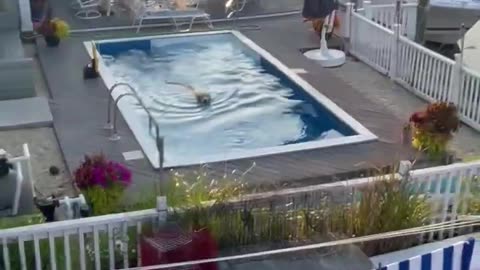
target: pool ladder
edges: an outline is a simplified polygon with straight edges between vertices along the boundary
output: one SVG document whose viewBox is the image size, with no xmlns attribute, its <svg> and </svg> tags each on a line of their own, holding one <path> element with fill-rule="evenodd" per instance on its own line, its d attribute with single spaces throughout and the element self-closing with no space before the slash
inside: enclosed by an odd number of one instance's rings
<svg viewBox="0 0 480 270">
<path fill-rule="evenodd" d="M 242 12 L 244 9 L 246 5 L 248 0 L 227 0 L 225 3 L 225 7 L 226 19 L 232 21 L 232 26 L 233 30 L 260 30 L 260 26 L 256 25 L 238 25 L 237 22 L 239 18 L 238 13 Z"/>
<path fill-rule="evenodd" d="M 164 137 L 160 136 L 159 129 L 159 125 L 154 119 L 150 112 L 147 109 L 143 101 L 138 95 L 136 91 L 130 84 L 121 82 L 122 83 L 117 83 L 110 87 L 108 91 L 109 96 L 108 100 L 107 117 L 107 122 L 104 129 L 112 130 L 112 135 L 108 138 L 112 141 L 117 141 L 122 137 L 118 134 L 117 125 L 117 118 L 118 104 L 121 99 L 125 97 L 132 97 L 137 100 L 141 107 L 144 109 L 148 116 L 149 129 L 149 133 L 151 132 L 152 126 L 155 126 L 155 139 L 157 150 L 159 154 L 159 168 L 162 169 L 164 161 Z M 121 94 L 115 98 L 110 98 L 114 90 L 121 86 L 129 88 L 130 92 Z M 113 113 L 113 118 L 112 115 L 112 100 L 114 104 Z"/>
</svg>

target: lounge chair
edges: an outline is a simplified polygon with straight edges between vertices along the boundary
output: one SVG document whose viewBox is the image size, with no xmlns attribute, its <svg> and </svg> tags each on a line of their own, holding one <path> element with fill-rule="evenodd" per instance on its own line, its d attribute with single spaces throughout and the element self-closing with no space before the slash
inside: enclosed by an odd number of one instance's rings
<svg viewBox="0 0 480 270">
<path fill-rule="evenodd" d="M 101 4 L 101 0 L 76 0 L 72 3 L 72 7 L 78 11 L 75 14 L 76 17 L 80 19 L 96 19 L 101 17 L 102 16 L 99 10 L 98 9 Z"/>
<path fill-rule="evenodd" d="M 137 33 L 139 32 L 145 20 L 159 20 L 166 19 L 172 21 L 177 32 L 186 32 L 190 31 L 195 20 L 200 19 L 204 20 L 204 21 L 211 30 L 213 26 L 210 20 L 210 15 L 203 10 L 198 8 L 199 4 L 198 0 L 191 0 L 187 1 L 186 5 L 180 9 L 172 7 L 169 5 L 162 5 L 161 2 L 155 2 L 158 4 L 152 5 L 153 4 L 148 5 L 142 0 L 132 0 L 132 4 L 131 8 L 134 14 L 133 26 L 137 25 Z M 180 29 L 180 27 L 183 23 L 184 20 L 189 20 L 187 29 Z"/>
</svg>

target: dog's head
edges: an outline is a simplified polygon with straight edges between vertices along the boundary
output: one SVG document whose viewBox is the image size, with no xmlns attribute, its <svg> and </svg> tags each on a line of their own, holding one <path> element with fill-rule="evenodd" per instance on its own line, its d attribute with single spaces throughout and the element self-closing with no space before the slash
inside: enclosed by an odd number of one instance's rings
<svg viewBox="0 0 480 270">
<path fill-rule="evenodd" d="M 211 103 L 211 99 L 210 95 L 206 94 L 202 94 L 197 96 L 197 102 L 201 105 L 206 106 L 210 104 Z"/>
</svg>

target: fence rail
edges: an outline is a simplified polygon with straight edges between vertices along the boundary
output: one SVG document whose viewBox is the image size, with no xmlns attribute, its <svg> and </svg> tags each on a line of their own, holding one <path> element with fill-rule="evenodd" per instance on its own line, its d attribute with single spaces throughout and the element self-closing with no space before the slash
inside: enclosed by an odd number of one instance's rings
<svg viewBox="0 0 480 270">
<path fill-rule="evenodd" d="M 363 11 L 366 18 L 378 24 L 383 26 L 388 29 L 393 30 L 394 25 L 397 23 L 396 14 L 396 8 L 395 4 L 377 5 L 372 5 L 370 1 L 364 1 L 363 6 Z M 406 36 L 412 40 L 415 38 L 416 28 L 416 21 L 417 3 L 408 3 L 406 4 L 402 4 L 400 8 L 399 13 L 398 23 L 401 27 L 400 29 L 401 35 Z"/>
<path fill-rule="evenodd" d="M 155 209 L 148 210 L 65 221 L 0 230 L 0 239 L 2 246 L 2 262 L 4 270 L 17 269 L 25 270 L 30 269 L 69 269 L 116 269 L 129 267 L 133 256 L 137 263 L 141 258 L 135 254 L 131 254 L 133 249 L 132 245 L 138 244 L 139 236 L 142 230 L 142 226 L 146 226 L 163 221 L 165 216 Z"/>
<path fill-rule="evenodd" d="M 352 13 L 351 34 L 351 45 L 350 52 L 352 54 L 378 71 L 387 75 L 390 68 L 391 52 L 393 37 L 393 32 L 390 30 L 379 26 L 374 22 L 357 13 Z"/>
<path fill-rule="evenodd" d="M 154 209 L 58 222 L 1 230 L 0 235 L 2 262 L 4 269 L 81 269 L 119 269 L 138 265 L 142 259 L 139 252 L 139 241 L 143 231 L 148 228 L 162 224 L 166 219 L 166 204 L 164 200 L 159 206 L 159 210 Z M 480 177 L 480 161 L 470 163 L 462 163 L 411 171 L 408 180 L 414 189 L 427 197 L 433 208 L 431 223 L 443 222 L 456 219 L 465 209 L 464 201 L 472 196 L 468 181 Z M 285 208 L 285 202 L 300 202 L 304 200 L 311 207 L 321 208 L 320 200 L 325 193 L 339 191 L 351 194 L 376 181 L 382 180 L 386 177 L 369 177 L 320 185 L 289 189 L 246 196 L 239 201 L 250 201 L 259 207 L 263 205 L 277 205 Z M 443 232 L 429 232 L 425 237 L 429 239 L 449 237 L 454 235 L 455 229 L 448 229 Z M 261 220 L 256 221 L 255 228 L 262 228 Z M 288 209 L 296 209 L 295 206 L 287 206 Z"/>
<path fill-rule="evenodd" d="M 480 129 L 480 74 L 466 67 L 461 68 L 461 79 L 459 98 L 458 102 L 459 112 L 463 120 L 478 129 Z"/>
<path fill-rule="evenodd" d="M 454 103 L 458 107 L 460 116 L 462 121 L 480 132 L 480 74 L 463 66 L 463 61 L 458 53 L 454 61 L 416 43 L 409 38 L 402 35 L 402 25 L 394 24 L 391 30 L 376 22 L 383 19 L 384 14 L 377 19 L 370 19 L 357 12 L 346 12 L 351 15 L 347 21 L 351 27 L 345 36 L 350 37 L 350 53 L 382 74 L 389 75 L 393 80 L 423 99 L 429 102 L 443 101 Z M 367 6 L 367 9 L 375 10 L 375 6 Z M 364 11 L 368 16 L 372 17 L 371 12 Z"/>
<path fill-rule="evenodd" d="M 449 101 L 449 91 L 452 82 L 451 77 L 454 70 L 454 61 L 432 51 L 404 37 L 399 37 L 398 42 L 397 63 L 396 74 L 391 74 L 394 80 L 411 91 L 430 102 L 437 101 Z"/>
</svg>

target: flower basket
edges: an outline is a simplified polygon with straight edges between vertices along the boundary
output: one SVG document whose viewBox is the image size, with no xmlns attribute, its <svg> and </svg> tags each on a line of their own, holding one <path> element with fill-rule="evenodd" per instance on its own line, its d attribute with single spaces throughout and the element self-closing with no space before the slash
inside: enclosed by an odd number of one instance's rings
<svg viewBox="0 0 480 270">
<path fill-rule="evenodd" d="M 81 190 L 85 196 L 90 207 L 92 215 L 100 215 L 113 213 L 119 211 L 119 205 L 123 197 L 123 192 L 131 183 L 131 171 L 123 165 L 116 162 L 107 160 L 103 155 L 94 155 L 92 156 L 86 156 L 79 168 L 75 172 L 75 183 Z"/>
<path fill-rule="evenodd" d="M 69 25 L 65 21 L 55 18 L 56 19 L 47 20 L 39 27 L 38 32 L 44 36 L 44 39 L 48 47 L 57 47 L 60 43 L 61 40 L 67 38 L 69 35 Z"/>
<path fill-rule="evenodd" d="M 438 102 L 429 105 L 425 111 L 415 112 L 410 118 L 409 122 L 411 127 L 412 137 L 412 147 L 417 150 L 424 152 L 432 159 L 437 160 L 443 158 L 447 152 L 447 148 L 449 141 L 453 138 L 453 134 L 458 130 L 460 123 L 456 107 L 453 103 Z"/>
</svg>

